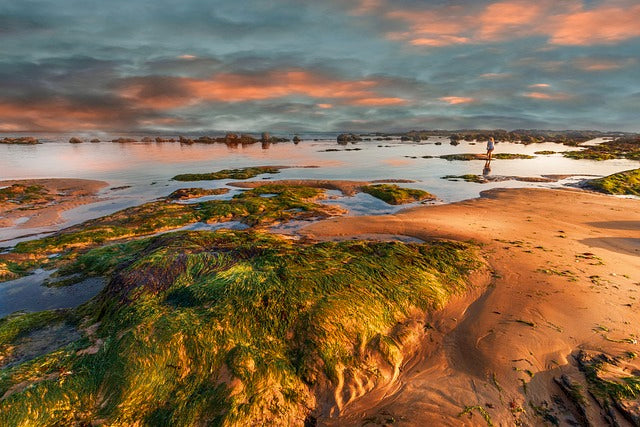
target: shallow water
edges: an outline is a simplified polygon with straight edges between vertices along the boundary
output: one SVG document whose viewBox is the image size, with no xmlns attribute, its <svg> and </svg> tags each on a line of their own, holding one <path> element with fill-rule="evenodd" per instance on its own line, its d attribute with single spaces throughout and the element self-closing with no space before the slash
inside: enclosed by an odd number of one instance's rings
<svg viewBox="0 0 640 427">
<path fill-rule="evenodd" d="M 87 301 L 96 295 L 106 284 L 104 278 L 89 278 L 79 283 L 70 286 L 51 288 L 42 285 L 51 275 L 54 271 L 47 271 L 40 269 L 33 274 L 17 279 L 0 283 L 0 318 L 17 311 L 36 311 L 75 307 Z"/>
<path fill-rule="evenodd" d="M 188 182 L 178 182 L 170 180 L 175 174 L 209 172 L 221 169 L 260 165 L 319 166 L 315 168 L 285 168 L 278 174 L 258 176 L 254 179 L 345 179 L 349 180 L 412 179 L 416 183 L 400 184 L 426 190 L 436 195 L 440 202 L 452 202 L 477 197 L 481 191 L 497 187 L 554 187 L 578 181 L 580 177 L 571 177 L 556 183 L 539 183 L 508 181 L 481 184 L 443 180 L 444 175 L 482 174 L 484 161 L 449 161 L 442 159 L 421 157 L 460 153 L 484 153 L 484 143 L 463 142 L 453 147 L 446 138 L 433 138 L 419 143 L 395 141 L 366 141 L 346 146 L 338 145 L 332 135 L 312 135 L 325 139 L 318 141 L 306 140 L 297 145 L 290 143 L 271 144 L 267 150 L 259 144 L 232 148 L 222 144 L 136 143 L 114 143 L 110 142 L 71 144 L 67 142 L 71 135 L 36 135 L 44 144 L 29 146 L 0 144 L 0 179 L 62 177 L 106 180 L 111 187 L 131 186 L 123 189 L 106 189 L 101 193 L 102 201 L 64 212 L 64 225 L 33 230 L 21 230 L 14 227 L 0 228 L 0 247 L 16 244 L 15 238 L 29 233 L 50 231 L 113 212 L 167 195 L 175 189 L 187 187 L 215 188 L 224 186 L 232 180 Z M 640 162 L 627 160 L 594 161 L 566 159 L 560 153 L 523 160 L 494 160 L 491 165 L 491 175 L 538 177 L 542 175 L 569 174 L 602 176 L 640 166 Z M 327 202 L 340 204 L 350 210 L 352 214 L 387 213 L 398 210 L 367 195 L 360 194 L 350 198 L 339 197 Z M 495 152 L 530 154 L 540 150 L 567 151 L 575 148 L 552 143 L 526 145 L 497 142 Z M 242 190 L 233 189 L 228 195 L 210 197 L 211 199 L 228 198 Z M 323 151 L 329 149 L 342 150 L 355 147 L 362 149 L 358 151 Z M 118 134 L 100 137 L 110 140 Z"/>
</svg>

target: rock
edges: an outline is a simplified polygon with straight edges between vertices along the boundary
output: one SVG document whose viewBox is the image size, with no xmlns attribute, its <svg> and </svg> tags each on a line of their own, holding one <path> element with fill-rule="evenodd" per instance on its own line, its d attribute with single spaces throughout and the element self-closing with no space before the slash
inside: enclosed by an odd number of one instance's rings
<svg viewBox="0 0 640 427">
<path fill-rule="evenodd" d="M 261 134 L 261 138 L 260 141 L 263 142 L 270 142 L 270 140 L 271 138 L 269 133 L 268 132 L 264 132 Z"/>
<path fill-rule="evenodd" d="M 83 143 L 83 139 L 82 141 L 81 139 L 76 137 L 73 137 L 69 139 L 69 143 L 75 144 L 82 143 Z"/>
<path fill-rule="evenodd" d="M 297 135 L 296 134 L 293 138 L 293 140 L 294 144 L 298 144 L 301 140 L 301 138 Z"/>
<path fill-rule="evenodd" d="M 153 139 L 149 137 L 143 137 L 141 140 L 141 142 L 153 142 Z"/>
<path fill-rule="evenodd" d="M 341 134 L 337 136 L 337 142 L 344 145 L 350 142 L 353 143 L 360 141 L 362 141 L 362 139 L 359 135 L 350 133 L 351 134 Z"/>
<path fill-rule="evenodd" d="M 97 143 L 101 142 L 100 139 L 94 138 L 95 139 L 91 139 L 90 142 L 93 143 Z"/>
<path fill-rule="evenodd" d="M 186 138 L 182 136 L 179 137 L 179 142 L 182 144 L 192 144 L 195 142 L 192 139 Z"/>
<path fill-rule="evenodd" d="M 122 137 L 112 140 L 112 142 L 119 143 L 129 143 L 136 142 L 137 140 L 133 138 L 127 138 Z"/>
<path fill-rule="evenodd" d="M 13 138 L 5 137 L 4 139 L 0 140 L 0 143 L 7 144 L 18 144 L 27 145 L 36 144 L 40 144 L 39 140 L 33 137 L 19 137 Z"/>
</svg>

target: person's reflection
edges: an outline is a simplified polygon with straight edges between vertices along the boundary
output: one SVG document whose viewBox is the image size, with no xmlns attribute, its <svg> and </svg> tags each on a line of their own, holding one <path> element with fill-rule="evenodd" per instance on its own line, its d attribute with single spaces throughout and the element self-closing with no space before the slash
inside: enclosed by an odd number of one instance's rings
<svg viewBox="0 0 640 427">
<path fill-rule="evenodd" d="M 491 160 L 489 159 L 485 162 L 483 170 L 482 175 L 486 177 L 487 176 L 491 173 L 491 169 L 490 164 L 491 166 Z"/>
</svg>

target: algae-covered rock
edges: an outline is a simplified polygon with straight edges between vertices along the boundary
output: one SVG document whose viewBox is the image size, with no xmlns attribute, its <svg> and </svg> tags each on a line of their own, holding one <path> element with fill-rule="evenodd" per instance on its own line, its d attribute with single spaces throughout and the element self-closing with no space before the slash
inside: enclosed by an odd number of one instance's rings
<svg viewBox="0 0 640 427">
<path fill-rule="evenodd" d="M 296 241 L 258 232 L 177 232 L 125 244 L 136 246 L 101 253 L 101 261 L 111 266 L 122 251 L 136 254 L 118 263 L 108 286 L 100 296 L 72 313 L 86 325 L 96 325 L 93 333 L 51 352 L 4 369 L 0 381 L 0 415 L 5 425 L 85 425 L 97 420 L 108 425 L 302 425 L 308 420 L 352 400 L 354 386 L 389 382 L 409 354 L 405 343 L 409 334 L 425 340 L 424 314 L 442 306 L 454 295 L 466 290 L 468 274 L 479 266 L 472 246 L 460 243 L 405 244 L 397 242 L 356 241 L 313 243 Z M 16 344 L 15 335 L 4 337 L 0 320 L 0 346 Z"/>
<path fill-rule="evenodd" d="M 406 188 L 393 184 L 375 184 L 361 187 L 360 191 L 371 195 L 389 204 L 396 205 L 411 203 L 419 201 L 430 200 L 435 199 L 435 196 L 423 190 Z"/>
<path fill-rule="evenodd" d="M 640 169 L 634 169 L 610 175 L 602 178 L 590 180 L 585 183 L 584 187 L 607 194 L 624 195 L 633 195 L 640 196 Z"/>
</svg>

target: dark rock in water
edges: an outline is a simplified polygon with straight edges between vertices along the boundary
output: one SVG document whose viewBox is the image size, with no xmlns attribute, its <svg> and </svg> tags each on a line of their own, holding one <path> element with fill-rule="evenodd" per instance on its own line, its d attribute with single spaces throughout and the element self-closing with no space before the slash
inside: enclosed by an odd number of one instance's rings
<svg viewBox="0 0 640 427">
<path fill-rule="evenodd" d="M 350 142 L 354 143 L 355 142 L 362 141 L 362 139 L 359 135 L 350 133 L 351 134 L 341 134 L 337 136 L 337 142 L 340 144 L 346 144 Z"/>
<path fill-rule="evenodd" d="M 172 142 L 176 140 L 172 139 L 168 139 L 160 137 L 156 137 L 155 140 L 155 142 L 161 143 L 164 142 Z"/>
<path fill-rule="evenodd" d="M 95 139 L 91 139 L 90 142 L 93 143 L 97 143 L 101 142 L 100 139 L 94 138 Z"/>
<path fill-rule="evenodd" d="M 182 144 L 192 144 L 195 142 L 191 139 L 189 139 L 182 136 L 179 137 L 179 142 Z"/>
<path fill-rule="evenodd" d="M 77 144 L 78 143 L 83 143 L 83 139 L 82 141 L 81 139 L 76 137 L 73 137 L 69 139 L 69 143 Z"/>
<path fill-rule="evenodd" d="M 129 143 L 136 142 L 138 141 L 134 138 L 127 138 L 122 137 L 112 140 L 112 142 L 119 143 Z"/>
<path fill-rule="evenodd" d="M 298 144 L 301 140 L 301 138 L 297 135 L 296 134 L 293 138 L 293 140 L 294 144 Z"/>
<path fill-rule="evenodd" d="M 141 140 L 141 142 L 153 142 L 153 139 L 150 137 L 143 137 Z"/>
<path fill-rule="evenodd" d="M 401 136 L 400 140 L 403 141 L 410 141 L 411 139 L 410 137 L 406 136 L 402 135 L 404 136 Z"/>
<path fill-rule="evenodd" d="M 0 140 L 0 143 L 5 144 L 18 144 L 23 145 L 40 144 L 39 140 L 33 137 L 19 137 L 13 138 L 5 137 L 4 139 Z"/>
<path fill-rule="evenodd" d="M 261 138 L 260 141 L 263 142 L 270 142 L 270 138 L 271 138 L 269 133 L 268 132 L 264 132 L 261 134 Z"/>
<path fill-rule="evenodd" d="M 459 145 L 459 141 L 457 140 L 451 140 L 450 143 L 450 145 L 455 146 Z"/>
</svg>

